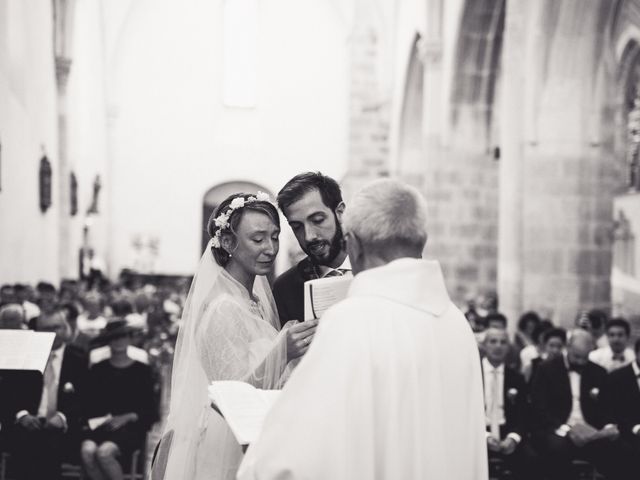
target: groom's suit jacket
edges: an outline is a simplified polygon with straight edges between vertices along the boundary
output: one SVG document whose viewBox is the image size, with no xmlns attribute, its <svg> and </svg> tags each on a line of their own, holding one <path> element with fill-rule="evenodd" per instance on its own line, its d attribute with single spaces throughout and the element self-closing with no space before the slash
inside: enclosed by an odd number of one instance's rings
<svg viewBox="0 0 640 480">
<path fill-rule="evenodd" d="M 308 256 L 303 259 L 303 260 L 279 276 L 274 282 L 273 293 L 279 315 L 281 326 L 290 320 L 304 321 L 304 281 L 320 278 L 319 272 L 316 265 L 312 263 Z"/>
</svg>

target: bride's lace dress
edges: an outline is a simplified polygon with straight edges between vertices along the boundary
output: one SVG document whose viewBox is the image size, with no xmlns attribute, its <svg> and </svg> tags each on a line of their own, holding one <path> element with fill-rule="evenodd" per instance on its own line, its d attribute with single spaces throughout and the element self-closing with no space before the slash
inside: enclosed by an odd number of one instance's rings
<svg viewBox="0 0 640 480">
<path fill-rule="evenodd" d="M 174 364 L 170 409 L 164 436 L 152 472 L 152 479 L 176 480 L 189 479 L 234 479 L 242 457 L 242 450 L 224 420 L 211 409 L 207 395 L 207 385 L 213 380 L 241 380 L 263 389 L 276 388 L 280 386 L 287 363 L 285 333 L 276 331 L 278 320 L 274 301 L 265 277 L 258 277 L 251 295 L 245 288 L 215 262 L 207 249 L 204 255 L 187 301 L 176 349 Z"/>
</svg>

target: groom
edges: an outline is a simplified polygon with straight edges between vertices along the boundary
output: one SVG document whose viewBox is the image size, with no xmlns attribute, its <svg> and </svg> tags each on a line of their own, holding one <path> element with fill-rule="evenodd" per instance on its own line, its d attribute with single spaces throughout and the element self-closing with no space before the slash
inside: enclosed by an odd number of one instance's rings
<svg viewBox="0 0 640 480">
<path fill-rule="evenodd" d="M 304 282 L 308 280 L 339 275 L 351 274 L 351 267 L 344 245 L 340 220 L 345 208 L 340 188 L 335 180 L 318 172 L 307 172 L 297 175 L 287 182 L 277 195 L 278 206 L 284 214 L 301 248 L 308 256 L 276 279 L 273 290 L 282 326 L 290 320 L 304 321 Z"/>
</svg>

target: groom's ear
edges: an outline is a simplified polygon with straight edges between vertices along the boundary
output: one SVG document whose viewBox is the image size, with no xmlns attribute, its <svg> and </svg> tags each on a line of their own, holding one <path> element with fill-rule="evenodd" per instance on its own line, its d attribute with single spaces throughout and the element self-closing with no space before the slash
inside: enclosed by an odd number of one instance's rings
<svg viewBox="0 0 640 480">
<path fill-rule="evenodd" d="M 338 204 L 338 205 L 334 211 L 337 218 L 340 223 L 342 222 L 342 217 L 344 213 L 346 207 L 344 201 L 343 201 Z"/>
</svg>

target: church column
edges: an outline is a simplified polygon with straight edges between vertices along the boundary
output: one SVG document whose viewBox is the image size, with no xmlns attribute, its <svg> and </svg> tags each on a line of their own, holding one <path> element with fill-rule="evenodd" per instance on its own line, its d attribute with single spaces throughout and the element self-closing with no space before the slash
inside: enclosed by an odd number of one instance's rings
<svg viewBox="0 0 640 480">
<path fill-rule="evenodd" d="M 70 179 L 71 169 L 68 156 L 67 89 L 68 79 L 72 61 L 70 57 L 73 22 L 73 16 L 75 0 L 54 0 L 54 45 L 57 91 L 58 131 L 58 169 L 59 235 L 59 257 L 59 274 L 61 278 L 75 277 L 77 273 L 74 267 L 76 263 L 71 251 L 73 245 L 71 231 L 72 226 L 70 197 L 71 193 Z"/>
<path fill-rule="evenodd" d="M 498 214 L 498 290 L 501 310 L 511 319 L 510 326 L 514 325 L 514 319 L 522 312 L 523 298 L 522 278 L 523 182 L 523 131 L 524 117 L 523 113 L 525 105 L 523 87 L 526 83 L 525 67 L 526 59 L 525 55 L 526 0 L 511 0 L 506 4 L 506 9 L 502 65 L 502 77 L 501 128 L 500 139 L 501 157 L 499 163 L 499 184 L 500 188 Z"/>
</svg>

